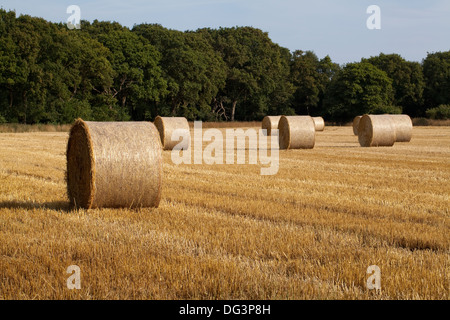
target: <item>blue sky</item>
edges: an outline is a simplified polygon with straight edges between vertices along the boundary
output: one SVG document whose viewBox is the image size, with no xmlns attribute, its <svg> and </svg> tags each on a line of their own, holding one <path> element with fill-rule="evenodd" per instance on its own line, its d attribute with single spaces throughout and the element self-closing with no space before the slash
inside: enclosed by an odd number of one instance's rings
<svg viewBox="0 0 450 320">
<path fill-rule="evenodd" d="M 142 23 L 158 23 L 168 28 L 180 30 L 193 30 L 204 27 L 252 26 L 266 31 L 274 42 L 293 51 L 297 49 L 313 51 L 321 58 L 329 54 L 332 60 L 341 64 L 384 53 L 398 53 L 408 60 L 419 61 L 426 57 L 427 52 L 446 51 L 450 50 L 450 0 L 409 1 L 405 0 L 317 0 L 313 1 L 293 0 L 145 0 L 101 0 L 87 1 L 83 0 L 59 1 L 42 0 L 38 1 L 24 0 L 0 0 L 0 6 L 7 10 L 14 10 L 19 14 L 27 14 L 56 22 L 66 22 L 69 15 L 65 12 L 68 6 L 74 4 L 81 8 L 81 19 L 90 21 L 96 20 L 116 21 L 129 27 Z M 381 30 L 368 30 L 365 21 L 371 16 L 365 12 L 369 5 L 378 5 L 381 10 Z"/>
</svg>

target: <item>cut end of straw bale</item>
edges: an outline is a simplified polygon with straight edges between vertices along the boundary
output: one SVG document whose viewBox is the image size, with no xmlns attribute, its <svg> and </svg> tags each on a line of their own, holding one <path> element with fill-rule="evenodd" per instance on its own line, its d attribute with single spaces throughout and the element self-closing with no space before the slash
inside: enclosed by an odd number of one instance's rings
<svg viewBox="0 0 450 320">
<path fill-rule="evenodd" d="M 77 119 L 71 129 L 67 147 L 67 177 L 68 193 L 71 204 L 76 207 L 89 208 L 91 206 L 95 192 L 95 160 L 90 132 L 88 127 L 84 121 Z"/>
<path fill-rule="evenodd" d="M 315 127 L 314 120 L 309 116 L 282 116 L 280 119 L 278 128 L 279 130 L 279 143 L 280 149 L 310 149 L 314 148 L 315 142 Z"/>
<path fill-rule="evenodd" d="M 389 146 L 393 146 L 396 140 L 396 133 L 394 124 L 391 117 L 388 115 L 365 115 L 361 117 L 358 128 L 358 138 L 359 142 L 362 147 L 370 147 Z"/>
<path fill-rule="evenodd" d="M 182 117 L 164 117 L 156 116 L 154 123 L 159 133 L 162 146 L 164 150 L 172 150 L 176 146 L 180 149 L 186 150 L 189 148 L 191 139 L 190 130 L 189 124 L 186 118 Z M 177 130 L 176 135 L 176 139 L 172 140 L 172 136 L 175 130 Z"/>
<path fill-rule="evenodd" d="M 321 117 L 313 117 L 313 120 L 315 124 L 315 130 L 318 131 L 324 131 L 325 125 L 324 119 Z"/>
<path fill-rule="evenodd" d="M 353 131 L 354 135 L 358 136 L 358 128 L 360 120 L 362 116 L 356 116 L 353 120 Z"/>
<path fill-rule="evenodd" d="M 280 121 L 281 116 L 265 116 L 262 122 L 262 129 L 266 129 L 267 130 L 267 134 L 268 136 L 272 135 L 272 130 L 277 129 L 278 129 L 279 119 Z"/>
<path fill-rule="evenodd" d="M 73 206 L 87 209 L 104 207 L 113 208 L 158 207 L 160 200 L 162 180 L 162 160 L 160 138 L 157 130 L 153 124 L 148 122 L 88 122 L 78 119 L 73 125 L 70 132 L 66 153 L 67 161 L 67 170 L 66 175 L 69 200 Z"/>
</svg>

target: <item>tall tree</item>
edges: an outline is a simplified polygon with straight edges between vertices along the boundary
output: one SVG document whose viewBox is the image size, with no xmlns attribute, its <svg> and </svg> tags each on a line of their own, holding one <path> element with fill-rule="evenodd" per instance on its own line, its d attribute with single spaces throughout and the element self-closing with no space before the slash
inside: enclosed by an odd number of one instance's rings
<svg viewBox="0 0 450 320">
<path fill-rule="evenodd" d="M 316 110 L 319 104 L 320 85 L 318 70 L 319 59 L 314 52 L 310 51 L 304 52 L 300 50 L 293 51 L 290 69 L 291 75 L 291 80 L 296 90 L 293 96 L 292 106 L 297 114 L 304 114 L 309 115 Z"/>
<path fill-rule="evenodd" d="M 228 114 L 231 121 L 235 120 L 237 114 L 240 119 L 248 117 L 260 117 L 270 109 L 274 109 L 273 102 L 281 103 L 280 98 L 287 95 L 281 91 L 292 92 L 292 85 L 288 82 L 289 67 L 285 52 L 277 45 L 272 42 L 266 33 L 258 29 L 250 27 L 236 27 L 232 28 L 220 28 L 216 30 L 209 30 L 215 50 L 220 53 L 227 67 L 226 87 L 220 92 L 218 99 L 230 105 Z M 237 103 L 241 103 L 241 109 L 237 110 Z"/>
<path fill-rule="evenodd" d="M 118 102 L 121 109 L 126 111 L 136 120 L 144 120 L 151 112 L 150 107 L 162 100 L 167 93 L 167 84 L 162 75 L 162 70 L 159 64 L 161 59 L 161 53 L 144 38 L 115 22 L 100 22 L 96 20 L 91 24 L 85 24 L 82 29 L 88 33 L 109 49 L 108 59 L 110 62 L 114 71 L 114 82 L 111 88 L 111 94 Z"/>
<path fill-rule="evenodd" d="M 108 58 L 109 51 L 99 42 L 79 30 L 69 30 L 61 24 L 52 34 L 52 38 L 43 54 L 42 64 L 48 74 L 50 95 L 48 102 L 52 112 L 61 122 L 71 122 L 77 117 L 96 120 L 120 120 L 125 118 L 123 111 L 118 108 L 116 102 L 110 91 L 113 81 L 114 72 Z"/>
<path fill-rule="evenodd" d="M 425 111 L 423 108 L 423 94 L 425 83 L 423 78 L 422 67 L 418 62 L 413 62 L 407 61 L 398 54 L 391 54 L 387 55 L 382 53 L 378 56 L 362 60 L 370 63 L 382 70 L 392 79 L 392 84 L 394 92 L 394 104 L 402 107 L 403 111 L 411 116 L 423 116 Z"/>
<path fill-rule="evenodd" d="M 0 80 L 0 92 L 8 92 L 8 101 L 5 113 L 9 121 L 26 123 L 47 122 L 72 122 L 74 117 L 81 116 L 88 118 L 92 115 L 101 119 L 110 119 L 119 118 L 113 107 L 114 102 L 108 94 L 108 90 L 112 84 L 113 71 L 107 57 L 108 50 L 94 39 L 76 30 L 70 31 L 65 25 L 51 23 L 39 18 L 33 18 L 24 14 L 17 18 L 12 14 L 1 11 L 0 28 L 6 32 L 1 34 L 2 40 L 0 58 L 0 67 L 3 71 Z M 93 113 L 92 108 L 98 111 Z"/>
<path fill-rule="evenodd" d="M 423 70 L 426 84 L 425 91 L 425 104 L 427 109 L 438 107 L 440 105 L 446 105 L 450 104 L 450 51 L 443 52 L 429 53 L 423 62 Z"/>
<path fill-rule="evenodd" d="M 10 25 L 4 26 L 6 33 L 2 38 L 6 38 L 2 47 L 6 48 L 2 56 L 3 63 L 6 72 L 1 81 L 5 86 L 9 92 L 9 107 L 8 112 L 10 119 L 24 123 L 33 122 L 40 119 L 36 109 L 40 109 L 43 104 L 44 89 L 42 86 L 43 70 L 37 63 L 40 49 L 39 44 L 41 38 L 41 34 L 38 30 L 38 24 L 42 24 L 47 23 L 43 20 L 24 15 L 19 17 L 13 21 L 11 14 L 2 13 L 6 18 Z"/>
<path fill-rule="evenodd" d="M 163 70 L 163 74 L 168 84 L 168 93 L 165 100 L 167 109 L 158 110 L 160 114 L 181 115 L 185 116 L 190 119 L 203 118 L 211 111 L 210 105 L 218 90 L 223 86 L 225 77 L 223 62 L 220 57 L 213 49 L 208 41 L 204 38 L 202 34 L 193 32 L 183 32 L 167 29 L 159 25 L 153 25 L 144 24 L 133 27 L 133 32 L 145 38 L 160 51 L 162 55 L 161 64 Z"/>
<path fill-rule="evenodd" d="M 327 55 L 319 61 L 317 72 L 318 70 L 319 88 L 319 103 L 317 108 L 312 111 L 312 116 L 323 116 L 325 113 L 323 102 L 325 97 L 325 93 L 334 77 L 338 74 L 341 69 L 340 65 L 336 63 L 332 62 L 331 58 Z"/>
<path fill-rule="evenodd" d="M 329 56 L 324 57 L 323 59 L 319 60 L 315 53 L 311 51 L 307 51 L 295 50 L 292 55 L 290 67 L 291 72 L 290 77 L 295 89 L 292 101 L 292 106 L 297 114 L 317 115 L 321 115 L 322 111 L 322 106 L 325 90 L 331 80 L 339 69 L 339 65 L 332 62 Z"/>
<path fill-rule="evenodd" d="M 294 84 L 290 81 L 290 69 L 291 53 L 287 48 L 279 47 L 278 48 L 280 52 L 279 61 L 279 67 L 277 72 L 273 72 L 275 83 L 275 87 L 268 97 L 268 105 L 257 114 L 255 118 L 259 120 L 260 119 L 267 115 L 277 115 L 281 114 L 286 115 L 295 115 L 295 110 L 290 105 L 289 101 L 291 100 L 295 90 Z M 262 92 L 263 96 L 264 92 Z"/>
<path fill-rule="evenodd" d="M 366 113 L 373 113 L 388 112 L 394 98 L 393 94 L 392 81 L 385 72 L 365 61 L 360 63 L 350 63 L 344 66 L 342 70 L 333 78 L 327 90 L 324 101 L 324 107 L 330 119 L 338 121 L 347 121 L 358 115 Z"/>
<path fill-rule="evenodd" d="M 20 73 L 18 73 L 17 64 L 18 62 L 15 54 L 17 50 L 15 41 L 12 38 L 11 30 L 15 27 L 16 15 L 14 11 L 7 12 L 0 8 L 0 117 L 5 121 L 12 118 L 11 117 L 14 100 L 14 88 L 20 77 Z"/>
</svg>

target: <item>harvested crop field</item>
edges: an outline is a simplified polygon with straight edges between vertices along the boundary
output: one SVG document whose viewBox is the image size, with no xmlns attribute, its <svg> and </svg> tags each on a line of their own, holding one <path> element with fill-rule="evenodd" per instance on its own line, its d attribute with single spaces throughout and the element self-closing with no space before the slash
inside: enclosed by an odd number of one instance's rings
<svg viewBox="0 0 450 320">
<path fill-rule="evenodd" d="M 393 147 L 361 148 L 350 127 L 326 127 L 324 132 L 317 132 L 315 148 L 310 150 L 280 150 L 279 172 L 272 176 L 260 176 L 260 165 L 219 165 L 173 164 L 170 151 L 163 151 L 163 184 L 159 208 L 71 210 L 69 206 L 65 179 L 67 132 L 0 133 L 0 299 L 449 299 L 450 195 L 450 127 L 415 127 L 411 143 L 396 143 Z M 381 269 L 381 290 L 368 290 L 366 269 L 373 264 Z M 67 289 L 67 267 L 78 265 L 81 273 L 81 290 Z"/>
</svg>

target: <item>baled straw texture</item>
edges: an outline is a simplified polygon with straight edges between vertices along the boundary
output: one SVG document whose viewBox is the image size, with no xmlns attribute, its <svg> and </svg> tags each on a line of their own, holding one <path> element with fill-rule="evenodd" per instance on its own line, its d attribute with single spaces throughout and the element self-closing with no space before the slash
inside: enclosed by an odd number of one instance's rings
<svg viewBox="0 0 450 320">
<path fill-rule="evenodd" d="M 180 149 L 187 150 L 189 147 L 191 138 L 189 124 L 186 118 L 182 117 L 164 117 L 156 116 L 154 123 L 159 132 L 162 145 L 164 150 L 172 150 L 175 146 L 179 145 Z M 172 140 L 172 134 L 176 129 L 180 130 L 181 138 L 177 140 Z M 180 142 L 183 141 L 183 143 Z"/>
<path fill-rule="evenodd" d="M 393 146 L 396 140 L 396 133 L 394 124 L 391 117 L 388 115 L 365 115 L 361 117 L 358 128 L 358 138 L 359 142 L 362 147 Z"/>
<path fill-rule="evenodd" d="M 324 119 L 321 117 L 313 117 L 313 120 L 315 124 L 315 130 L 318 131 L 324 131 L 325 125 Z"/>
<path fill-rule="evenodd" d="M 279 119 L 280 121 L 281 116 L 265 116 L 262 122 L 262 129 L 266 129 L 267 131 L 267 135 L 270 136 L 271 136 L 273 128 L 274 129 L 278 129 Z"/>
<path fill-rule="evenodd" d="M 356 116 L 353 120 L 353 131 L 354 135 L 358 136 L 358 128 L 360 120 L 362 116 Z"/>
<path fill-rule="evenodd" d="M 315 127 L 314 120 L 309 116 L 282 116 L 280 119 L 278 128 L 279 130 L 279 143 L 280 149 L 310 149 L 314 148 L 315 142 Z"/>
<path fill-rule="evenodd" d="M 398 114 L 400 115 L 390 115 L 391 118 L 394 124 L 395 129 L 396 133 L 396 142 L 410 142 L 412 138 L 413 125 L 412 122 L 411 118 L 407 115 L 403 114 Z"/>
<path fill-rule="evenodd" d="M 159 207 L 162 181 L 162 155 L 160 139 L 158 132 L 154 125 L 148 122 L 89 122 L 78 119 L 71 128 L 67 149 L 67 179 L 68 195 L 72 206 L 89 209 L 105 207 L 112 208 Z"/>
</svg>

